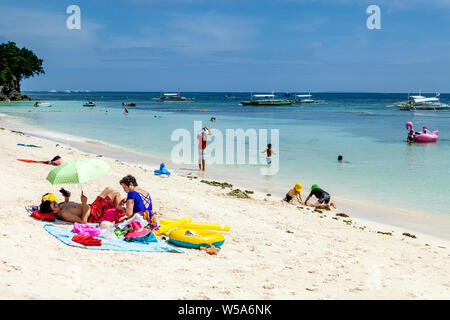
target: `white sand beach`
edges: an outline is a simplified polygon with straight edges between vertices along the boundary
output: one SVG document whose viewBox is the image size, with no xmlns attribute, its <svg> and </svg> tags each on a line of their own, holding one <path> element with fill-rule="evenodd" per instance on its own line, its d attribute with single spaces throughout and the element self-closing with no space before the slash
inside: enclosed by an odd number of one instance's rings
<svg viewBox="0 0 450 320">
<path fill-rule="evenodd" d="M 141 186 L 150 192 L 158 218 L 177 219 L 190 216 L 194 222 L 228 224 L 232 230 L 223 233 L 226 240 L 217 257 L 199 250 L 184 248 L 185 253 L 160 253 L 99 251 L 67 246 L 42 229 L 45 222 L 32 219 L 24 209 L 27 204 L 39 204 L 41 196 L 47 192 L 52 192 L 62 200 L 58 186 L 53 186 L 45 179 L 52 166 L 41 164 L 19 162 L 16 158 L 48 160 L 57 154 L 66 160 L 84 157 L 97 158 L 99 154 L 87 154 L 68 145 L 12 131 L 0 122 L 1 167 L 0 190 L 2 197 L 0 243 L 0 299 L 262 299 L 450 299 L 450 241 L 401 228 L 349 217 L 336 217 L 341 210 L 314 212 L 312 208 L 302 208 L 282 202 L 277 198 L 254 192 L 251 199 L 239 199 L 226 194 L 231 190 L 200 183 L 201 178 L 191 178 L 175 173 L 168 178 L 153 175 L 154 167 L 133 164 L 106 157 L 100 157 L 111 165 L 110 171 L 104 176 L 82 185 L 90 203 L 108 185 L 125 195 L 118 181 L 127 174 L 133 174 Z M 74 201 L 79 201 L 80 189 L 78 185 L 67 185 Z M 17 143 L 39 145 L 43 148 L 18 147 Z M 414 234 L 416 238 L 404 236 L 405 232 Z M 244 190 L 246 186 L 233 186 Z"/>
</svg>

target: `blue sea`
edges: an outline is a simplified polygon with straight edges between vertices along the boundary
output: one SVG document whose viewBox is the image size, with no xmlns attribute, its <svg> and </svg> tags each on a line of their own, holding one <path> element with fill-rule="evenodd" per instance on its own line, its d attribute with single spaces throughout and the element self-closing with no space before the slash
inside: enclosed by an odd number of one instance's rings
<svg viewBox="0 0 450 320">
<path fill-rule="evenodd" d="M 24 92 L 34 98 L 33 102 L 0 103 L 0 112 L 16 117 L 34 126 L 132 150 L 149 155 L 166 163 L 166 167 L 195 172 L 197 164 L 176 165 L 170 162 L 171 152 L 178 142 L 170 140 L 175 129 L 187 129 L 195 142 L 194 121 L 202 121 L 202 124 L 221 131 L 225 137 L 226 129 L 273 129 L 279 130 L 279 140 L 272 140 L 269 133 L 268 138 L 279 157 L 279 169 L 276 175 L 260 175 L 260 169 L 266 166 L 264 156 L 258 148 L 258 164 L 207 164 L 207 171 L 232 179 L 246 181 L 264 192 L 283 195 L 297 182 L 303 183 L 304 197 L 312 184 L 317 184 L 337 199 L 341 198 L 382 205 L 412 211 L 441 215 L 450 215 L 449 197 L 450 189 L 450 111 L 401 111 L 397 108 L 387 106 L 393 103 L 406 100 L 409 93 L 312 93 L 314 99 L 326 100 L 327 104 L 295 104 L 287 106 L 242 106 L 239 102 L 249 99 L 250 92 L 186 92 L 183 96 L 195 98 L 193 102 L 158 102 L 151 99 L 160 96 L 159 92 L 103 92 L 73 93 Z M 405 124 L 410 120 L 418 132 L 425 123 L 432 130 L 440 130 L 438 143 L 426 144 L 407 144 Z M 127 107 L 130 113 L 124 116 L 122 102 L 136 102 L 136 107 Z M 32 107 L 35 100 L 50 102 L 52 107 Z M 450 104 L 450 94 L 441 94 L 441 102 Z M 96 101 L 96 107 L 91 109 L 81 105 L 88 101 Z M 337 163 L 337 155 L 343 155 L 344 163 Z M 277 93 L 278 98 L 285 98 L 283 93 Z M 193 141 L 192 153 L 196 152 L 196 146 Z M 436 93 L 421 93 L 427 97 Z M 209 122 L 211 117 L 216 117 L 216 122 Z"/>
</svg>

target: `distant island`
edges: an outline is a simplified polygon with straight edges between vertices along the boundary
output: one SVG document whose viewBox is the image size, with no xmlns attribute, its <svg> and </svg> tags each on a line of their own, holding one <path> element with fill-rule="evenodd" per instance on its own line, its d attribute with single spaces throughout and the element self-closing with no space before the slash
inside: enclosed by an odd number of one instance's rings
<svg viewBox="0 0 450 320">
<path fill-rule="evenodd" d="M 41 74 L 45 73 L 42 66 L 43 60 L 38 58 L 32 51 L 26 48 L 20 48 L 16 46 L 16 43 L 10 41 L 10 42 L 0 44 L 0 101 L 32 100 L 30 97 L 21 94 L 20 84 L 21 80 Z"/>
</svg>

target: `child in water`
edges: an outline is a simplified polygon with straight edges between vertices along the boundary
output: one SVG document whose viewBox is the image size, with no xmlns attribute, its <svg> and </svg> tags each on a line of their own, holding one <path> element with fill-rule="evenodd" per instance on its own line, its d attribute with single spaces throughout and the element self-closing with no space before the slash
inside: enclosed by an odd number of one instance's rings
<svg viewBox="0 0 450 320">
<path fill-rule="evenodd" d="M 267 149 L 261 152 L 262 153 L 267 153 L 266 160 L 268 165 L 270 165 L 272 162 L 272 154 L 274 154 L 275 156 L 276 153 L 272 151 L 272 144 L 268 144 Z"/>
</svg>

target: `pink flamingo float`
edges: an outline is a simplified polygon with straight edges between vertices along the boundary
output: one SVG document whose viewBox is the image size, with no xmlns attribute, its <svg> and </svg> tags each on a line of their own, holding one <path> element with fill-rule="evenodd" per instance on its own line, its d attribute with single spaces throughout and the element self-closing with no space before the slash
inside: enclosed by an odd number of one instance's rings
<svg viewBox="0 0 450 320">
<path fill-rule="evenodd" d="M 413 123 L 411 122 L 406 122 L 406 127 L 409 131 L 410 136 L 412 137 L 412 141 L 417 142 L 425 142 L 423 143 L 431 142 L 435 142 L 438 140 L 438 136 L 439 132 L 440 131 L 436 130 L 432 132 L 423 132 L 425 131 L 418 132 L 414 132 L 413 127 Z"/>
</svg>

